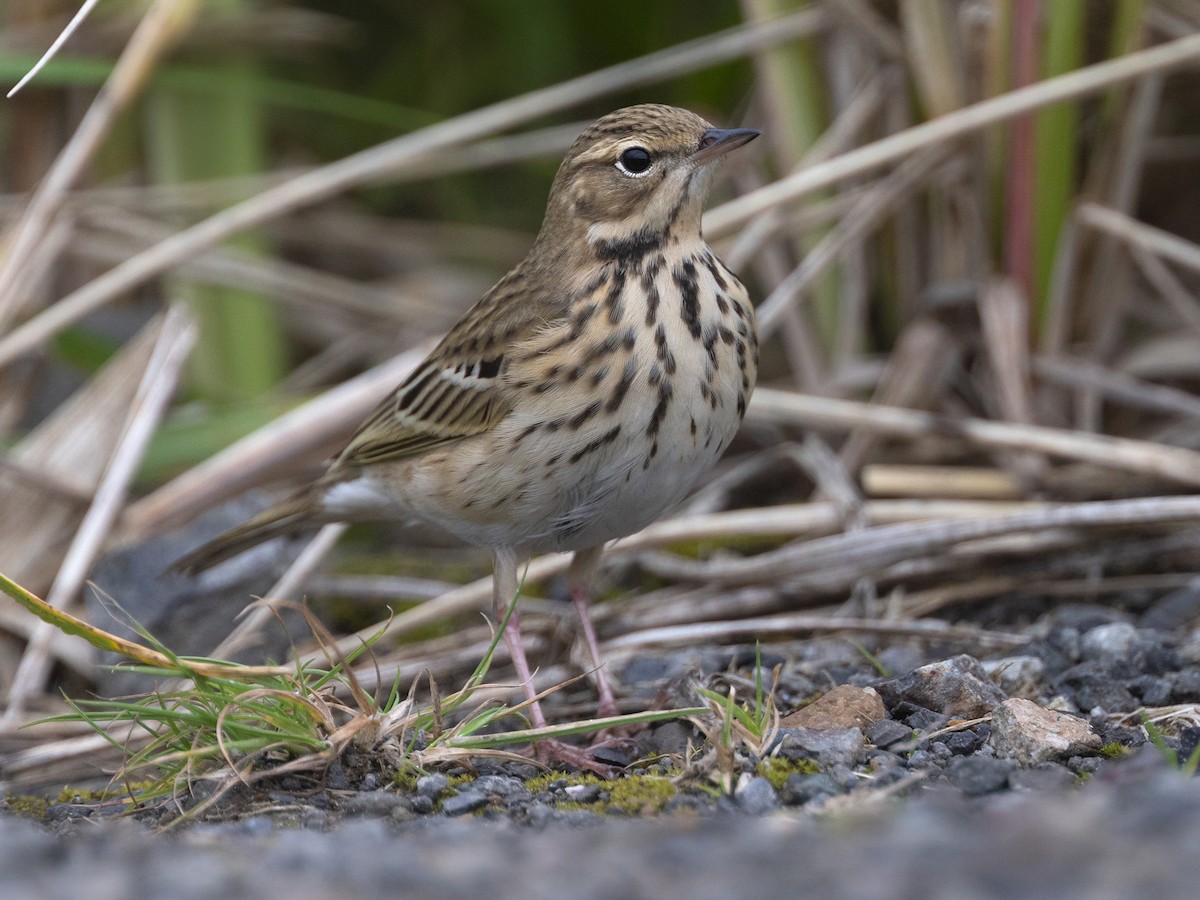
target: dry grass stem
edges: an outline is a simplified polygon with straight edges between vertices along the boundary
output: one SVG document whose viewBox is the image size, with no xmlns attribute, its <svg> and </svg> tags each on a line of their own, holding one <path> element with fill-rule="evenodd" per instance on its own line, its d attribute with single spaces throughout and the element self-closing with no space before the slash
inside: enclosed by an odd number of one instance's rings
<svg viewBox="0 0 1200 900">
<path fill-rule="evenodd" d="M 1143 441 L 1029 425 L 1019 425 L 976 419 L 953 419 L 924 412 L 819 397 L 798 395 L 770 389 L 760 389 L 753 397 L 748 414 L 750 420 L 794 427 L 840 431 L 857 427 L 884 434 L 914 438 L 924 436 L 952 436 L 982 448 L 1031 451 L 1153 476 L 1185 485 L 1200 486 L 1200 452 Z"/>
<path fill-rule="evenodd" d="M 205 509 L 265 481 L 283 470 L 295 470 L 302 459 L 316 463 L 335 450 L 377 403 L 423 359 L 429 348 L 422 344 L 334 388 L 234 444 L 145 497 L 130 505 L 123 520 L 123 538 L 130 540 L 142 539 L 158 530 L 181 525 Z"/>
<path fill-rule="evenodd" d="M 100 553 L 123 506 L 129 486 L 148 444 L 174 393 L 179 376 L 197 337 L 197 326 L 191 315 L 179 307 L 171 307 L 163 317 L 156 342 L 111 458 L 90 506 L 72 540 L 49 592 L 47 602 L 56 608 L 64 608 L 77 596 L 90 569 Z M 8 694 L 5 721 L 10 722 L 20 715 L 25 701 L 33 692 L 41 690 L 51 664 L 49 652 L 57 629 L 47 623 L 39 621 L 28 641 Z"/>
</svg>

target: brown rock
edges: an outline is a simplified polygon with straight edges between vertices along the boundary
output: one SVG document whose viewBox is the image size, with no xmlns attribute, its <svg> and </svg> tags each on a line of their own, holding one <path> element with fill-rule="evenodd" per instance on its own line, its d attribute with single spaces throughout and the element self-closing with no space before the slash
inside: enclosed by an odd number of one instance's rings
<svg viewBox="0 0 1200 900">
<path fill-rule="evenodd" d="M 998 755 L 1012 758 L 1027 766 L 1097 751 L 1102 743 L 1101 738 L 1092 732 L 1090 725 L 1084 720 L 1076 716 L 1043 708 L 1029 700 L 1014 698 L 1001 703 L 992 713 L 990 740 Z"/>
<path fill-rule="evenodd" d="M 801 727 L 816 730 L 831 730 L 857 727 L 864 728 L 885 717 L 886 713 L 882 700 L 874 689 L 857 687 L 850 685 L 841 685 L 834 688 L 810 704 L 788 714 L 780 722 L 781 727 Z"/>
</svg>

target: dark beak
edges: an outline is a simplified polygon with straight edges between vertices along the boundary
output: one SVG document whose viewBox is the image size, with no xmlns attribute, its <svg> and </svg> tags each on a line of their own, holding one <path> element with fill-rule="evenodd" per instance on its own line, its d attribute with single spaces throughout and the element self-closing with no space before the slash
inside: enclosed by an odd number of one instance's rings
<svg viewBox="0 0 1200 900">
<path fill-rule="evenodd" d="M 761 134 L 759 130 L 748 128 L 738 128 L 734 129 L 709 129 L 702 135 L 698 149 L 691 157 L 692 161 L 698 165 L 706 164 L 747 143 Z"/>
</svg>

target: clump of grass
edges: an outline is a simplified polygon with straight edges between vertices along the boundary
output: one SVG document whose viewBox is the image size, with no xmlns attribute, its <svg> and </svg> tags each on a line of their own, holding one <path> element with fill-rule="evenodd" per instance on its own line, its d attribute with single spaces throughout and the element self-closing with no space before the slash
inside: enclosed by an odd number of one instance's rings
<svg viewBox="0 0 1200 900">
<path fill-rule="evenodd" d="M 298 772 L 320 773 L 350 748 L 369 751 L 380 768 L 418 770 L 443 758 L 455 758 L 464 750 L 455 741 L 517 711 L 501 704 L 485 703 L 452 726 L 445 724 L 483 686 L 496 640 L 463 689 L 441 698 L 433 685 L 431 700 L 420 705 L 414 699 L 416 684 L 404 695 L 395 682 L 384 699 L 365 692 L 350 667 L 383 633 L 382 629 L 357 652 L 323 666 L 245 667 L 217 660 L 176 656 L 142 630 L 145 641 L 167 660 L 167 664 L 134 664 L 127 669 L 178 686 L 123 699 L 69 700 L 74 712 L 44 721 L 83 720 L 128 755 L 115 781 L 145 780 L 138 790 L 129 792 L 137 806 L 172 797 L 181 809 L 197 781 L 214 782 L 218 787 L 188 809 L 188 816 L 198 815 L 235 787 Z M 309 616 L 309 625 L 325 646 L 330 646 L 321 624 Z M 497 755 L 499 751 L 475 748 L 474 755 Z"/>
<path fill-rule="evenodd" d="M 715 754 L 715 766 L 721 789 L 729 795 L 733 790 L 738 752 L 744 749 L 757 756 L 764 756 L 774 741 L 778 728 L 779 715 L 774 702 L 775 684 L 767 689 L 761 657 L 761 645 L 757 643 L 754 673 L 754 695 L 751 701 L 739 702 L 735 686 L 731 686 L 726 694 L 698 686 L 696 691 L 709 707 L 707 711 L 717 718 L 718 725 L 714 728 L 709 720 L 693 718 L 693 721 L 709 740 Z"/>
<path fill-rule="evenodd" d="M 1142 726 L 1148 738 L 1172 768 L 1178 769 L 1187 777 L 1193 777 L 1200 768 L 1200 742 L 1195 746 L 1185 758 L 1181 759 L 1179 752 L 1173 747 L 1169 745 L 1160 724 L 1178 717 L 1193 727 L 1196 714 L 1195 706 L 1181 707 L 1176 715 L 1168 713 L 1153 720 L 1146 709 L 1139 712 Z"/>
<path fill-rule="evenodd" d="M 135 622 L 131 622 L 145 645 L 110 634 L 54 608 L 0 574 L 0 589 L 44 620 L 107 651 L 118 652 L 135 661 L 125 668 L 168 685 L 142 695 L 115 699 L 68 700 L 74 712 L 42 721 L 84 721 L 127 755 L 113 782 L 124 785 L 131 808 L 173 799 L 183 818 L 199 816 L 234 788 L 298 772 L 319 774 L 350 749 L 364 751 L 379 769 L 395 772 L 398 783 L 437 764 L 462 763 L 483 757 L 527 759 L 499 748 L 533 741 L 700 714 L 703 708 L 658 711 L 531 729 L 490 730 L 504 719 L 526 724 L 522 713 L 531 701 L 510 706 L 490 699 L 467 708 L 481 691 L 504 628 L 516 607 L 515 596 L 476 669 L 459 690 L 444 696 L 430 677 L 428 700 L 417 701 L 417 681 L 404 693 L 396 680 L 383 698 L 365 691 L 352 666 L 386 632 L 386 623 L 354 652 L 338 658 L 326 651 L 326 665 L 252 666 L 175 654 Z M 321 647 L 334 647 L 334 638 L 305 607 L 300 608 Z M 216 785 L 215 790 L 196 790 L 198 781 Z"/>
</svg>

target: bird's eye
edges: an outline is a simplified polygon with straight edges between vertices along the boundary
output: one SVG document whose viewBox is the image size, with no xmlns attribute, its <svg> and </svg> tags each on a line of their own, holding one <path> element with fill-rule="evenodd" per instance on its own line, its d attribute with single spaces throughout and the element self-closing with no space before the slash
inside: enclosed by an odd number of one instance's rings
<svg viewBox="0 0 1200 900">
<path fill-rule="evenodd" d="M 626 149 L 621 154 L 616 164 L 617 168 L 626 175 L 637 177 L 644 175 L 650 170 L 652 163 L 651 155 L 644 147 L 635 146 Z"/>
</svg>

